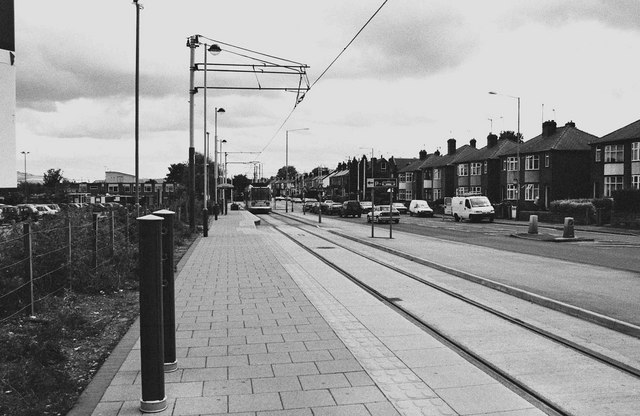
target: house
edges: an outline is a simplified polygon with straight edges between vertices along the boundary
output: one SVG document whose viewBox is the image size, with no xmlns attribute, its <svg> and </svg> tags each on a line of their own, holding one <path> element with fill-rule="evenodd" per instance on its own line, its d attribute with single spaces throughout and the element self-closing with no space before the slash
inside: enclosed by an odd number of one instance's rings
<svg viewBox="0 0 640 416">
<path fill-rule="evenodd" d="M 419 159 L 407 159 L 408 163 L 405 163 L 404 166 L 398 167 L 398 201 L 410 201 L 414 199 L 426 199 L 423 195 L 424 188 L 423 177 L 421 167 L 430 155 L 424 149 L 419 152 Z"/>
<path fill-rule="evenodd" d="M 592 196 L 596 198 L 605 197 L 611 197 L 615 190 L 632 188 L 640 190 L 640 119 L 591 142 L 591 158 Z"/>
<path fill-rule="evenodd" d="M 573 121 L 568 122 L 562 127 L 558 127 L 554 120 L 543 122 L 541 134 L 523 143 L 518 144 L 513 148 L 505 149 L 499 154 L 502 166 L 500 195 L 502 199 L 530 202 L 538 202 L 548 208 L 550 201 L 575 198 L 587 198 L 590 194 L 590 172 L 589 168 L 591 148 L 589 144 L 597 137 L 578 129 Z M 524 169 L 520 169 L 520 165 L 524 165 Z"/>
<path fill-rule="evenodd" d="M 487 137 L 487 145 L 476 152 L 469 152 L 456 159 L 456 172 L 457 180 L 456 195 L 471 193 L 479 194 L 487 196 L 491 202 L 497 203 L 502 200 L 500 178 L 501 169 L 500 154 L 505 154 L 516 148 L 516 142 L 505 136 L 499 137 L 491 132 Z M 475 147 L 475 140 L 472 146 Z"/>
<path fill-rule="evenodd" d="M 457 167 L 457 160 L 470 153 L 479 151 L 475 147 L 475 141 L 473 140 L 468 144 L 456 149 L 456 140 L 452 138 L 447 141 L 447 155 L 440 155 L 438 151 L 432 157 L 428 157 L 421 167 L 424 186 L 423 196 L 429 201 L 436 201 L 445 197 L 455 196 L 460 189 L 469 186 L 468 173 L 466 176 L 463 171 L 458 176 Z"/>
</svg>

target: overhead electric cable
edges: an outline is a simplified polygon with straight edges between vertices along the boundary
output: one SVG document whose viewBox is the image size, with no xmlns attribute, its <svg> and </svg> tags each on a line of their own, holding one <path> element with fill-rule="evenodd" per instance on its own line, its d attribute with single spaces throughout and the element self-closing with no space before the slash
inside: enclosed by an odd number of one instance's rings
<svg viewBox="0 0 640 416">
<path fill-rule="evenodd" d="M 383 2 L 373 14 L 359 30 L 343 49 L 332 61 L 318 77 L 309 87 L 305 93 L 301 95 L 294 106 L 286 117 L 277 130 L 268 142 L 263 148 L 260 152 L 261 155 L 271 144 L 277 135 L 278 135 L 297 107 L 298 104 L 301 103 L 305 96 L 311 89 L 328 71 L 333 65 L 354 41 L 386 4 L 389 0 L 384 0 Z"/>
</svg>

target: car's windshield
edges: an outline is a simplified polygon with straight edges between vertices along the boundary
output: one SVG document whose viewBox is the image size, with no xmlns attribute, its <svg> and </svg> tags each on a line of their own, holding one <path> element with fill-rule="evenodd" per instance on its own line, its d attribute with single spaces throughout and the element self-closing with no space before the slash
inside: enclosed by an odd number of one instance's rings
<svg viewBox="0 0 640 416">
<path fill-rule="evenodd" d="M 415 204 L 416 208 L 427 208 L 428 206 L 429 205 L 425 202 L 419 202 Z"/>
<path fill-rule="evenodd" d="M 484 207 L 489 206 L 491 205 L 489 200 L 485 197 L 472 197 L 468 199 L 470 199 L 471 205 L 473 207 Z"/>
</svg>

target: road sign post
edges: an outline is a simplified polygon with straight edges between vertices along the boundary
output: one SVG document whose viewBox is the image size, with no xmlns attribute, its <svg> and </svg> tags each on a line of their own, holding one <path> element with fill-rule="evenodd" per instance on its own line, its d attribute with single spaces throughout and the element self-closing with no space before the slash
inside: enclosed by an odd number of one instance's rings
<svg viewBox="0 0 640 416">
<path fill-rule="evenodd" d="M 374 215 L 375 205 L 374 201 L 375 189 L 387 189 L 390 194 L 390 237 L 388 238 L 392 238 L 392 210 L 393 188 L 397 188 L 398 183 L 396 178 L 367 178 L 366 182 L 366 186 L 371 189 L 371 200 L 372 204 L 371 213 L 371 237 L 374 238 Z"/>
</svg>

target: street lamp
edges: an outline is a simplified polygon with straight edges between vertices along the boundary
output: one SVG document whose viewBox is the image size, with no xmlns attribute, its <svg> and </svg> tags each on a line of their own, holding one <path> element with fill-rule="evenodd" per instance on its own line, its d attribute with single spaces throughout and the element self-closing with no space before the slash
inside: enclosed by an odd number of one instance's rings
<svg viewBox="0 0 640 416">
<path fill-rule="evenodd" d="M 215 198 L 214 205 L 215 218 L 217 221 L 218 209 L 218 195 L 217 191 L 218 189 L 217 185 L 218 179 L 218 144 L 217 125 L 218 113 L 224 113 L 226 112 L 224 108 L 215 108 L 214 129 L 214 189 L 213 193 Z"/>
<path fill-rule="evenodd" d="M 288 142 L 289 132 L 309 130 L 309 128 L 299 128 L 297 129 L 292 129 L 286 130 L 286 155 L 285 178 L 285 184 L 287 191 L 285 199 L 285 212 L 288 213 L 288 202 L 287 198 L 289 195 L 288 172 L 288 166 L 289 168 L 288 159 Z M 292 213 L 293 211 L 293 201 L 292 203 Z"/>
<path fill-rule="evenodd" d="M 521 138 L 520 129 L 520 102 L 521 98 L 518 96 L 514 96 L 505 94 L 501 94 L 494 91 L 490 91 L 489 94 L 494 95 L 509 97 L 517 100 L 517 134 L 516 138 L 517 164 L 517 180 L 516 191 L 518 202 L 520 199 L 520 189 L 519 185 L 520 177 L 520 142 Z"/>
<path fill-rule="evenodd" d="M 21 152 L 24 156 L 24 180 L 25 198 L 25 202 L 28 202 L 28 195 L 27 176 L 27 156 L 30 152 L 21 151 Z"/>
<path fill-rule="evenodd" d="M 225 213 L 226 207 L 226 193 L 223 187 L 222 190 L 222 194 L 223 200 L 222 213 Z M 221 162 L 222 164 L 223 144 L 223 143 L 227 143 L 227 139 L 222 139 L 220 142 L 220 149 L 219 153 L 220 153 Z M 216 164 L 216 172 L 219 172 L 219 168 Z M 223 169 L 223 178 L 225 178 L 224 167 Z M 218 182 L 218 181 L 219 180 L 215 181 Z"/>
</svg>

